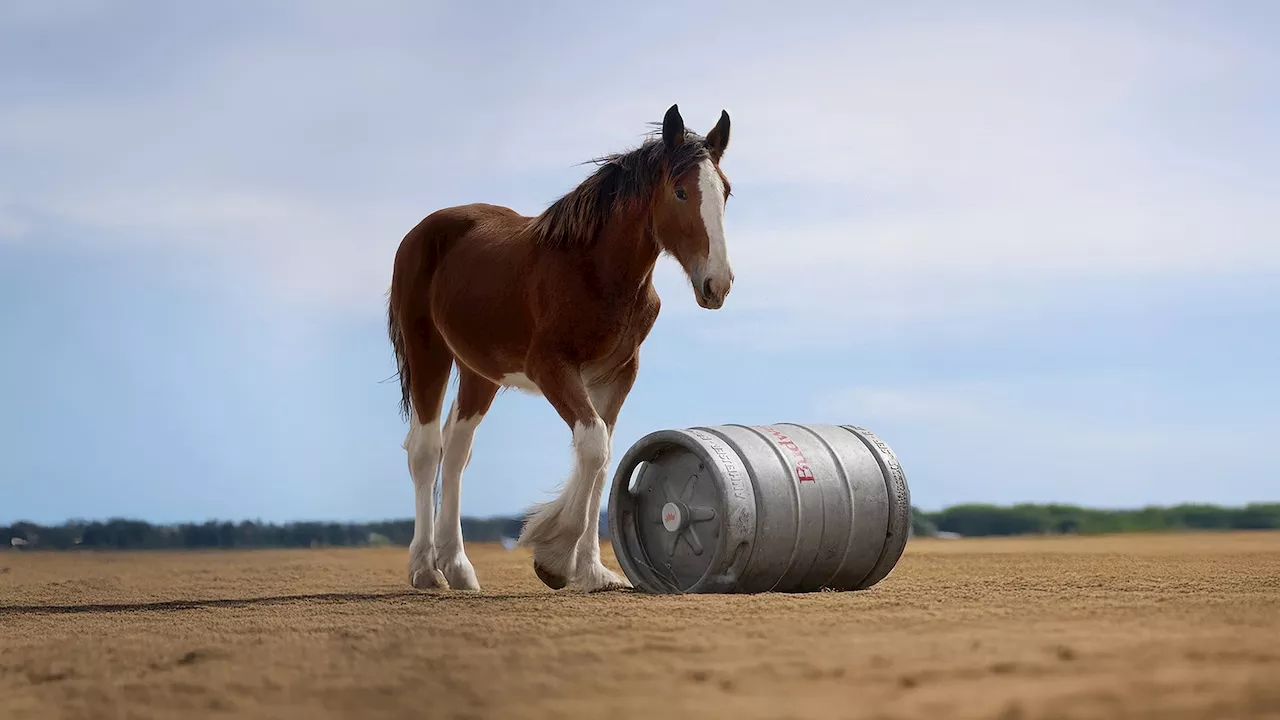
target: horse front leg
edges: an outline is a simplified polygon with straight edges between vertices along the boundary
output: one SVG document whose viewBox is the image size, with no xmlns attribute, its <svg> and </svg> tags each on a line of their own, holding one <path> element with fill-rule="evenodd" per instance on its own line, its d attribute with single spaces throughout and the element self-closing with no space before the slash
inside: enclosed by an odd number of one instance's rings
<svg viewBox="0 0 1280 720">
<path fill-rule="evenodd" d="M 599 524 L 602 496 L 608 482 L 607 461 L 595 477 L 589 502 L 590 516 L 587 530 L 579 541 L 575 560 L 579 575 L 588 579 L 584 584 L 600 590 L 630 588 L 631 584 L 624 578 L 605 567 L 601 561 Z M 612 448 L 613 434 L 620 411 L 633 385 L 638 373 L 638 359 L 633 359 L 608 382 L 590 387 L 588 391 L 593 405 L 605 423 L 608 433 L 608 446 Z"/>
<path fill-rule="evenodd" d="M 573 432 L 574 466 L 565 487 L 554 501 L 538 505 L 526 523 L 520 539 L 520 545 L 532 547 L 535 573 L 549 588 L 560 589 L 571 584 L 576 588 L 589 591 L 625 586 L 625 581 L 598 563 L 598 538 L 595 560 L 579 564 L 579 543 L 592 525 L 598 527 L 599 493 L 596 489 L 597 479 L 602 477 L 609 460 L 609 427 L 594 407 L 586 386 L 576 367 L 552 355 L 532 353 L 526 364 L 527 373 Z"/>
</svg>

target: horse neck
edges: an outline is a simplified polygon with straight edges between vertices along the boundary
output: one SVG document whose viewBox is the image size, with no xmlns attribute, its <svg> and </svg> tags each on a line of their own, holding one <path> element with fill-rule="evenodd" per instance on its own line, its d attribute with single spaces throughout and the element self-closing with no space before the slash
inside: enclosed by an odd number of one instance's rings
<svg viewBox="0 0 1280 720">
<path fill-rule="evenodd" d="M 638 292 L 651 284 L 653 273 L 660 251 L 657 241 L 652 233 L 647 212 L 637 211 L 615 215 L 603 226 L 597 241 L 591 247 L 598 275 L 604 287 L 611 292 L 622 293 Z"/>
</svg>

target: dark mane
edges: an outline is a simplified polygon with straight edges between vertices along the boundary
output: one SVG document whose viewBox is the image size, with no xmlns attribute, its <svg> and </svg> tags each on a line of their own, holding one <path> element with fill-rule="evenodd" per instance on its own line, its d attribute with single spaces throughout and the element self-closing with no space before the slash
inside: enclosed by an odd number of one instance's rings
<svg viewBox="0 0 1280 720">
<path fill-rule="evenodd" d="M 641 207 L 648 203 L 657 185 L 667 179 L 678 177 L 709 156 L 705 138 L 686 128 L 684 142 L 673 151 L 667 150 L 659 134 L 646 140 L 638 147 L 627 152 L 612 154 L 592 161 L 599 169 L 533 219 L 528 226 L 538 245 L 551 248 L 590 244 L 617 210 Z"/>
</svg>

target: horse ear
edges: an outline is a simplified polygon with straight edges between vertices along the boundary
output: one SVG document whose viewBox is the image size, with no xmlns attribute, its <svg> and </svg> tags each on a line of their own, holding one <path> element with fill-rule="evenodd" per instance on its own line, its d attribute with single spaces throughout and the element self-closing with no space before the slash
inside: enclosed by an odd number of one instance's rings
<svg viewBox="0 0 1280 720">
<path fill-rule="evenodd" d="M 707 135 L 707 144 L 713 160 L 718 164 L 728 146 L 730 134 L 730 118 L 728 112 L 722 109 L 722 113 L 716 125 Z"/>
<path fill-rule="evenodd" d="M 666 113 L 663 120 L 662 133 L 664 144 L 669 151 L 683 144 L 685 133 L 685 127 L 684 122 L 679 112 L 677 104 L 673 104 Z"/>
</svg>

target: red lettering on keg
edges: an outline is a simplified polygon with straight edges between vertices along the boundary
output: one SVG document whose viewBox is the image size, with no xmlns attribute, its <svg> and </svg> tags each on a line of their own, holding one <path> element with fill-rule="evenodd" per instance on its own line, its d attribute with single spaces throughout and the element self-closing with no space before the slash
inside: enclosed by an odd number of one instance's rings
<svg viewBox="0 0 1280 720">
<path fill-rule="evenodd" d="M 806 458 L 798 445 L 786 435 L 771 427 L 765 428 L 777 438 L 780 445 L 790 451 L 798 461 L 794 468 L 798 482 L 816 482 L 816 477 Z"/>
</svg>

